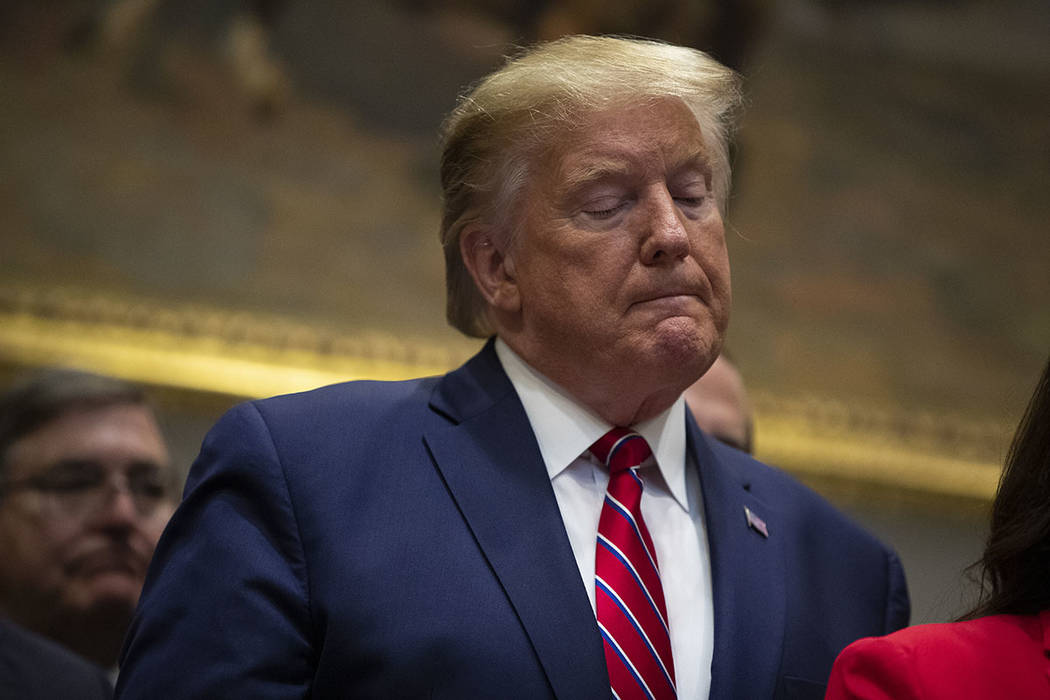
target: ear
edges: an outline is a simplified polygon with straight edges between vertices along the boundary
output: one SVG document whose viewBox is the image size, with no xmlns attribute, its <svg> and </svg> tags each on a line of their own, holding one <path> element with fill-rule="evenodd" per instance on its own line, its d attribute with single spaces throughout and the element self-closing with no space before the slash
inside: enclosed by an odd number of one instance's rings
<svg viewBox="0 0 1050 700">
<path fill-rule="evenodd" d="M 480 292 L 491 307 L 503 312 L 515 313 L 520 311 L 521 303 L 513 257 L 508 253 L 491 228 L 480 224 L 469 224 L 460 235 L 460 250 L 462 258 Z"/>
</svg>

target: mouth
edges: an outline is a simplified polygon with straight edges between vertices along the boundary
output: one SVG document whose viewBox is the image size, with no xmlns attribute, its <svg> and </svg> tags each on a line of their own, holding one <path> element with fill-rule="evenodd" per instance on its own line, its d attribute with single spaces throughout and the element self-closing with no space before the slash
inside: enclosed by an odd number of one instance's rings
<svg viewBox="0 0 1050 700">
<path fill-rule="evenodd" d="M 695 303 L 702 303 L 702 297 L 693 291 L 674 290 L 653 293 L 645 295 L 636 301 L 632 303 L 632 306 L 654 306 L 661 307 L 665 306 L 670 307 L 686 306 Z"/>
<path fill-rule="evenodd" d="M 70 573 L 80 577 L 89 578 L 113 573 L 136 577 L 144 576 L 145 569 L 145 562 L 137 553 L 129 549 L 119 549 L 108 548 L 93 551 L 75 558 L 68 567 Z"/>
</svg>

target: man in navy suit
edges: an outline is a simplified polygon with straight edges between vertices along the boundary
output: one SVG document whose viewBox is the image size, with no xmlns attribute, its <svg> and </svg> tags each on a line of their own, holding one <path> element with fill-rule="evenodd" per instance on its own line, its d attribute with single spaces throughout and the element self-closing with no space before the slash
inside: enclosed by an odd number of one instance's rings
<svg viewBox="0 0 1050 700">
<path fill-rule="evenodd" d="M 731 305 L 723 219 L 729 184 L 728 139 L 739 97 L 735 75 L 699 51 L 638 40 L 571 36 L 533 49 L 510 61 L 464 96 L 445 124 L 442 175 L 449 320 L 466 334 L 490 339 L 476 356 L 449 375 L 397 383 L 357 382 L 241 405 L 226 415 L 206 438 L 178 510 L 159 545 L 125 650 L 117 694 L 124 698 L 611 698 L 609 635 L 596 619 L 596 537 L 612 488 L 609 470 L 588 449 L 612 427 L 630 427 L 653 453 L 631 469 L 642 490 L 635 518 L 647 525 L 664 600 L 678 698 L 820 698 L 835 654 L 855 638 L 906 625 L 909 604 L 896 556 L 789 477 L 705 436 L 687 413 L 681 394 L 719 355 Z M 622 696 L 641 696 L 642 682 Z"/>
</svg>

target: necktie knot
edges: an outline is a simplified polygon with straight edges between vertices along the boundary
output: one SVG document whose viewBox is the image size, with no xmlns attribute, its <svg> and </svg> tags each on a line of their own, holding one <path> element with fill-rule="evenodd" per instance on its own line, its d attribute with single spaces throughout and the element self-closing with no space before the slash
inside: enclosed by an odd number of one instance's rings
<svg viewBox="0 0 1050 700">
<path fill-rule="evenodd" d="M 652 453 L 644 437 L 628 428 L 614 427 L 595 442 L 590 448 L 591 453 L 609 468 L 611 474 L 617 474 L 634 467 L 640 466 Z"/>
</svg>

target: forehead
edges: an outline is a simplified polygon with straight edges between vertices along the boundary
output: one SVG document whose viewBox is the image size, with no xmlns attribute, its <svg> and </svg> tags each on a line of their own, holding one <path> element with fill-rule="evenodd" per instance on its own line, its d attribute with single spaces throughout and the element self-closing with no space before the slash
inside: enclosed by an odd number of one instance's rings
<svg viewBox="0 0 1050 700">
<path fill-rule="evenodd" d="M 133 404 L 118 404 L 109 406 L 77 408 L 67 411 L 11 445 L 5 459 L 12 479 L 40 472 L 63 460 L 92 461 L 114 469 L 132 462 L 153 462 L 164 468 L 168 465 L 168 453 L 151 410 L 145 406 Z"/>
<path fill-rule="evenodd" d="M 572 129 L 565 132 L 553 143 L 547 165 L 557 181 L 567 186 L 604 177 L 650 170 L 662 173 L 675 170 L 691 168 L 709 172 L 710 162 L 699 124 L 691 111 L 680 100 L 665 98 L 615 107 L 584 115 Z"/>
</svg>

